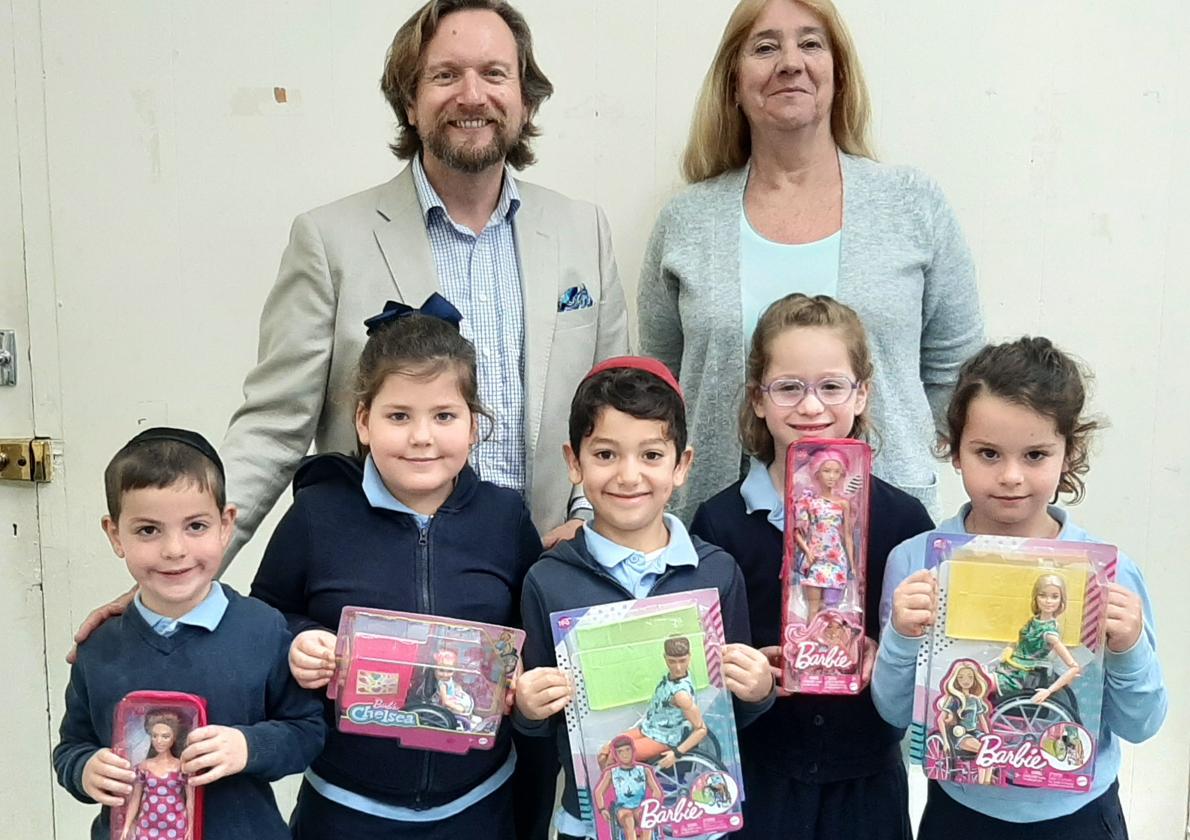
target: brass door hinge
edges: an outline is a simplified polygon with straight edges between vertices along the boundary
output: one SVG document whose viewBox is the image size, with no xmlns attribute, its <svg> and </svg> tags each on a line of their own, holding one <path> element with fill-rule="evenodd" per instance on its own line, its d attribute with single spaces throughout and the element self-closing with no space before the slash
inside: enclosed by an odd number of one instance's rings
<svg viewBox="0 0 1190 840">
<path fill-rule="evenodd" d="M 24 438 L 22 439 L 0 439 L 0 480 L 35 482 L 50 482 L 53 476 L 53 463 L 52 440 L 48 438 Z"/>
</svg>

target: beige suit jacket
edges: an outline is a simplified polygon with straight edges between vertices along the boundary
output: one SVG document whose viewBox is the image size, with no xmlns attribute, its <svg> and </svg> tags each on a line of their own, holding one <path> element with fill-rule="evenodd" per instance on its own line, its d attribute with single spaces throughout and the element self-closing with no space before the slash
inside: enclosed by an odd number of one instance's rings
<svg viewBox="0 0 1190 840">
<path fill-rule="evenodd" d="M 313 440 L 318 451 L 355 452 L 356 441 L 351 383 L 365 339 L 364 319 L 379 312 L 390 298 L 418 306 L 439 287 L 423 215 L 408 167 L 389 182 L 298 216 L 261 317 L 258 362 L 243 384 L 244 402 L 233 416 L 220 451 L 227 469 L 228 498 L 240 508 L 236 535 L 224 563 L 249 539 L 289 482 Z M 521 205 L 513 223 L 522 278 L 525 315 L 524 376 L 528 500 L 535 524 L 543 532 L 565 521 L 571 489 L 560 447 L 566 438 L 569 404 L 578 382 L 597 360 L 627 352 L 627 315 L 605 216 L 597 206 L 518 180 Z M 595 304 L 585 309 L 558 313 L 558 299 L 567 289 L 584 284 Z"/>
</svg>

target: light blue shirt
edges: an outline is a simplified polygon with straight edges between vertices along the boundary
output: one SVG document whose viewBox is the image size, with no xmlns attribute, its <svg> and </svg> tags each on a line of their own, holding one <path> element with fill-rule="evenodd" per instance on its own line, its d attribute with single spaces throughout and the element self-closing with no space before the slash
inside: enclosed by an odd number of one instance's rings
<svg viewBox="0 0 1190 840">
<path fill-rule="evenodd" d="M 837 298 L 841 247 L 841 231 L 814 242 L 802 244 L 786 244 L 773 242 L 763 237 L 751 226 L 741 203 L 740 216 L 740 280 L 743 331 L 746 358 L 754 330 L 763 311 L 774 301 L 793 292 L 800 292 L 809 296 L 824 294 Z"/>
<path fill-rule="evenodd" d="M 411 168 L 416 191 L 422 209 L 442 294 L 464 315 L 460 332 L 476 346 L 480 401 L 495 417 L 494 427 L 487 436 L 486 420 L 480 419 L 480 440 L 472 452 L 472 464 L 480 478 L 524 493 L 526 486 L 524 387 L 524 315 L 521 272 L 516 246 L 513 223 L 521 202 L 511 170 L 506 166 L 500 198 L 484 230 L 479 234 L 449 218 L 445 205 L 428 180 L 419 156 L 415 156 Z M 420 305 L 421 301 L 408 301 L 412 305 Z"/>
<path fill-rule="evenodd" d="M 668 567 L 698 566 L 698 556 L 686 528 L 676 516 L 666 513 L 663 517 L 669 533 L 669 542 L 664 548 L 647 554 L 620 545 L 599 534 L 589 524 L 582 527 L 587 547 L 593 558 L 619 583 L 636 598 L 647 597 L 656 581 Z"/>
<path fill-rule="evenodd" d="M 362 489 L 370 505 L 374 508 L 380 508 L 408 514 L 414 517 L 417 522 L 419 529 L 424 529 L 433 516 L 419 513 L 403 503 L 389 491 L 378 471 L 370 452 L 365 459 Z"/>
<path fill-rule="evenodd" d="M 220 623 L 228 605 L 228 599 L 219 581 L 212 581 L 209 592 L 200 603 L 182 616 L 176 619 L 163 616 L 145 606 L 138 591 L 134 598 L 135 607 L 145 621 L 156 634 L 166 637 L 172 636 L 181 624 L 200 627 L 209 631 L 214 631 Z"/>
<path fill-rule="evenodd" d="M 746 511 L 749 515 L 757 511 L 768 511 L 767 521 L 780 532 L 784 533 L 785 515 L 785 506 L 784 501 L 777 491 L 766 466 L 753 456 L 749 458 L 749 472 L 741 484 L 740 492 L 745 504 Z"/>
<path fill-rule="evenodd" d="M 1120 737 L 1137 744 L 1155 734 L 1166 716 L 1168 700 L 1161 667 L 1156 654 L 1152 605 L 1139 569 L 1125 553 L 1117 552 L 1117 583 L 1141 596 L 1145 630 L 1131 649 L 1117 654 L 1107 649 L 1104 655 L 1105 680 L 1100 731 L 1091 790 L 1083 793 L 1013 787 L 939 782 L 945 792 L 962 805 L 995 818 L 1018 823 L 1046 820 L 1066 816 L 1102 795 L 1118 775 L 1121 760 Z M 903 542 L 892 551 L 887 562 L 880 604 L 882 632 L 871 684 L 872 700 L 881 716 L 891 725 L 902 728 L 910 725 L 914 703 L 916 660 L 925 637 L 911 638 L 900 635 L 890 624 L 892 594 L 901 581 L 925 566 L 929 531 Z M 1074 523 L 1063 509 L 1050 505 L 1048 512 L 1060 525 L 1059 541 L 1102 542 Z M 968 502 L 955 516 L 936 527 L 940 533 L 966 534 L 965 520 L 971 508 Z"/>
</svg>

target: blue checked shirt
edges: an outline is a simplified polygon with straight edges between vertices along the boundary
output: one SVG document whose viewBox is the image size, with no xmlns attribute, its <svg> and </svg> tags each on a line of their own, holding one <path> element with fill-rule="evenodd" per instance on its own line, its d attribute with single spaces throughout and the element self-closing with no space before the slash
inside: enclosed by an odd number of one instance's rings
<svg viewBox="0 0 1190 840">
<path fill-rule="evenodd" d="M 460 332 L 476 346 L 480 401 L 495 417 L 494 427 L 488 436 L 485 422 L 480 418 L 480 441 L 473 451 L 471 461 L 480 478 L 524 493 L 526 486 L 524 395 L 524 319 L 521 274 L 515 243 L 513 223 L 521 202 L 510 170 L 506 167 L 500 199 L 490 219 L 480 235 L 451 220 L 439 195 L 430 184 L 418 155 L 412 162 L 413 179 L 425 221 L 442 294 L 464 314 Z M 419 305 L 421 301 L 406 301 L 411 305 Z"/>
</svg>

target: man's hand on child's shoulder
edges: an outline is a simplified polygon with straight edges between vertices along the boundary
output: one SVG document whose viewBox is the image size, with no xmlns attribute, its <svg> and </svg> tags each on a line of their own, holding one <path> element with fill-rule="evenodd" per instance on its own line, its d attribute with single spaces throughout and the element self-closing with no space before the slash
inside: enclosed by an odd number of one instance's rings
<svg viewBox="0 0 1190 840">
<path fill-rule="evenodd" d="M 327 685 L 334 673 L 336 636 L 328 631 L 319 629 L 311 629 L 299 633 L 292 641 L 289 652 L 288 661 L 291 673 L 300 687 L 307 689 L 318 689 Z"/>
<path fill-rule="evenodd" d="M 894 589 L 890 624 L 897 633 L 908 638 L 922 637 L 935 620 L 937 600 L 937 580 L 932 571 L 923 569 L 907 577 Z"/>
<path fill-rule="evenodd" d="M 1137 643 L 1143 630 L 1143 605 L 1139 595 L 1119 584 L 1114 582 L 1108 585 L 1107 607 L 1105 618 L 1105 626 L 1108 649 L 1114 653 L 1125 653 Z"/>
<path fill-rule="evenodd" d="M 187 774 L 191 785 L 205 785 L 240 772 L 246 767 L 248 758 L 248 747 L 245 735 L 238 729 L 226 726 L 210 725 L 195 729 L 188 735 L 186 747 L 181 756 L 182 772 Z"/>
<path fill-rule="evenodd" d="M 756 703 L 765 699 L 773 689 L 775 680 L 769 660 L 764 653 L 747 645 L 736 643 L 730 643 L 723 646 L 722 671 L 725 685 L 736 697 L 745 702 Z"/>
<path fill-rule="evenodd" d="M 108 620 L 123 614 L 132 603 L 138 588 L 135 584 L 132 588 L 112 601 L 93 610 L 85 619 L 74 636 L 74 643 L 66 657 L 67 664 L 73 664 L 77 661 L 78 648 L 96 629 Z"/>
<path fill-rule="evenodd" d="M 101 805 L 116 807 L 123 805 L 127 797 L 132 791 L 136 776 L 128 760 L 118 755 L 109 748 L 102 748 L 92 755 L 83 768 L 82 785 L 86 794 Z"/>
<path fill-rule="evenodd" d="M 524 717 L 530 720 L 543 720 L 563 710 L 570 700 L 572 695 L 571 685 L 566 675 L 561 669 L 554 667 L 539 667 L 520 674 L 516 682 L 516 707 Z"/>
</svg>

